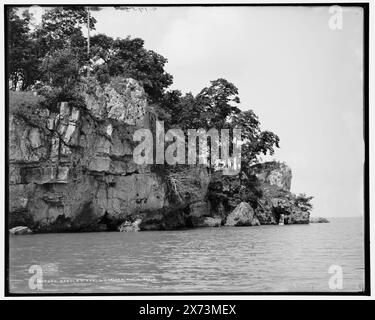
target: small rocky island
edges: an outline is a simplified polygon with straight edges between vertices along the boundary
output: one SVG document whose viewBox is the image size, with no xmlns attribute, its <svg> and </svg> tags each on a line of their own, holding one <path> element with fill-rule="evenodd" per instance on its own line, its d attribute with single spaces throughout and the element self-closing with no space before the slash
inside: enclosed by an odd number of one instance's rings
<svg viewBox="0 0 375 320">
<path fill-rule="evenodd" d="M 329 220 L 323 217 L 310 217 L 310 221 L 308 222 L 313 223 L 329 223 Z"/>
</svg>

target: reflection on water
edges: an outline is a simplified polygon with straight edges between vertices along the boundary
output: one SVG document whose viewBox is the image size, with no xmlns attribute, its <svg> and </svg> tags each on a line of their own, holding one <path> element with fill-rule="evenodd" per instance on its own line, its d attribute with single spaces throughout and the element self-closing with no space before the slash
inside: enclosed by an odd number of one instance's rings
<svg viewBox="0 0 375 320">
<path fill-rule="evenodd" d="M 362 291 L 364 286 L 363 220 L 359 218 L 334 219 L 328 224 L 245 227 L 203 228 L 191 230 L 129 233 L 105 232 L 99 233 L 43 234 L 10 237 L 10 292 L 43 293 L 57 292 L 62 293 L 78 292 L 85 293 L 114 292 L 118 293 L 137 292 L 262 292 L 334 291 L 327 286 L 331 275 L 327 272 L 331 265 L 341 266 L 343 271 L 343 289 L 337 291 Z M 39 269 L 43 274 L 42 290 L 31 290 L 29 284 L 29 278 L 33 284 Z M 36 265 L 29 271 L 31 265 Z"/>
</svg>

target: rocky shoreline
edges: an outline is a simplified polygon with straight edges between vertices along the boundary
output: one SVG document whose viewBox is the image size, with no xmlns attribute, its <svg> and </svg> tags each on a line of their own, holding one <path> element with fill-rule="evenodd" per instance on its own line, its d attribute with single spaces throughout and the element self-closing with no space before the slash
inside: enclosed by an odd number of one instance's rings
<svg viewBox="0 0 375 320">
<path fill-rule="evenodd" d="M 39 106 L 27 112 L 11 112 L 9 122 L 9 202 L 8 225 L 12 234 L 58 232 L 165 230 L 195 227 L 254 226 L 266 224 L 279 224 L 282 218 L 284 224 L 306 224 L 310 222 L 311 207 L 308 197 L 290 193 L 292 175 L 291 170 L 286 164 L 275 162 L 260 163 L 234 177 L 224 177 L 221 172 L 203 166 L 181 165 L 166 168 L 162 165 L 138 165 L 133 162 L 132 155 L 135 145 L 132 138 L 136 128 L 153 128 L 157 117 L 155 110 L 149 105 L 144 90 L 136 80 L 126 78 L 120 87 L 113 87 L 110 83 L 103 86 L 92 80 L 84 91 L 85 107 L 81 108 L 63 102 L 58 104 L 56 110 L 50 110 Z M 255 187 L 243 187 L 244 182 L 253 183 Z"/>
</svg>

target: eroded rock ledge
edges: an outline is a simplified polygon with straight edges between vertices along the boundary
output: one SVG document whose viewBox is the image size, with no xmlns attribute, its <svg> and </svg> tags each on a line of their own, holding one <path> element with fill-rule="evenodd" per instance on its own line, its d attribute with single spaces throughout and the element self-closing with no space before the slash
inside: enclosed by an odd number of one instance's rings
<svg viewBox="0 0 375 320">
<path fill-rule="evenodd" d="M 135 144 L 132 139 L 134 131 L 140 128 L 154 128 L 156 114 L 148 104 L 144 90 L 134 79 L 124 79 L 120 87 L 108 84 L 103 87 L 96 83 L 84 93 L 87 107 L 81 109 L 60 102 L 57 112 L 35 107 L 30 114 L 14 113 L 10 115 L 9 124 L 9 227 L 24 226 L 36 232 L 104 231 L 133 229 L 134 223 L 139 230 L 156 230 L 206 226 L 277 224 L 281 214 L 285 215 L 287 223 L 309 223 L 309 209 L 298 202 L 298 197 L 290 193 L 291 171 L 286 165 L 277 163 L 261 164 L 253 167 L 251 174 L 257 177 L 264 194 L 256 205 L 244 203 L 236 197 L 235 178 L 225 186 L 219 201 L 212 199 L 209 187 L 215 175 L 221 175 L 201 166 L 181 166 L 169 169 L 162 166 L 136 165 L 133 161 L 132 155 Z"/>
</svg>

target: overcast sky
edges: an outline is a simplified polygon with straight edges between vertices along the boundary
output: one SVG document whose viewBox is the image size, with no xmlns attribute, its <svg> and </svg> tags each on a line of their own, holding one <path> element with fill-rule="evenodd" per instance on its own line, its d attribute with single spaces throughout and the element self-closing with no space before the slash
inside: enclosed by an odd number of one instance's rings
<svg viewBox="0 0 375 320">
<path fill-rule="evenodd" d="M 364 146 L 362 134 L 363 83 L 362 70 L 363 35 L 362 30 L 363 16 L 361 8 L 345 8 L 343 14 L 343 29 L 332 31 L 327 23 L 331 15 L 326 7 L 164 7 L 142 11 L 124 11 L 107 8 L 91 14 L 98 20 L 95 33 L 104 33 L 110 36 L 124 38 L 128 36 L 144 38 L 146 48 L 156 51 L 169 59 L 165 69 L 174 76 L 173 88 L 196 94 L 212 80 L 223 77 L 238 86 L 242 110 L 253 109 L 259 117 L 263 127 L 279 135 L 282 144 L 273 157 L 286 163 L 293 169 L 292 192 L 314 195 L 314 216 L 354 216 L 363 215 L 363 176 Z"/>
</svg>

